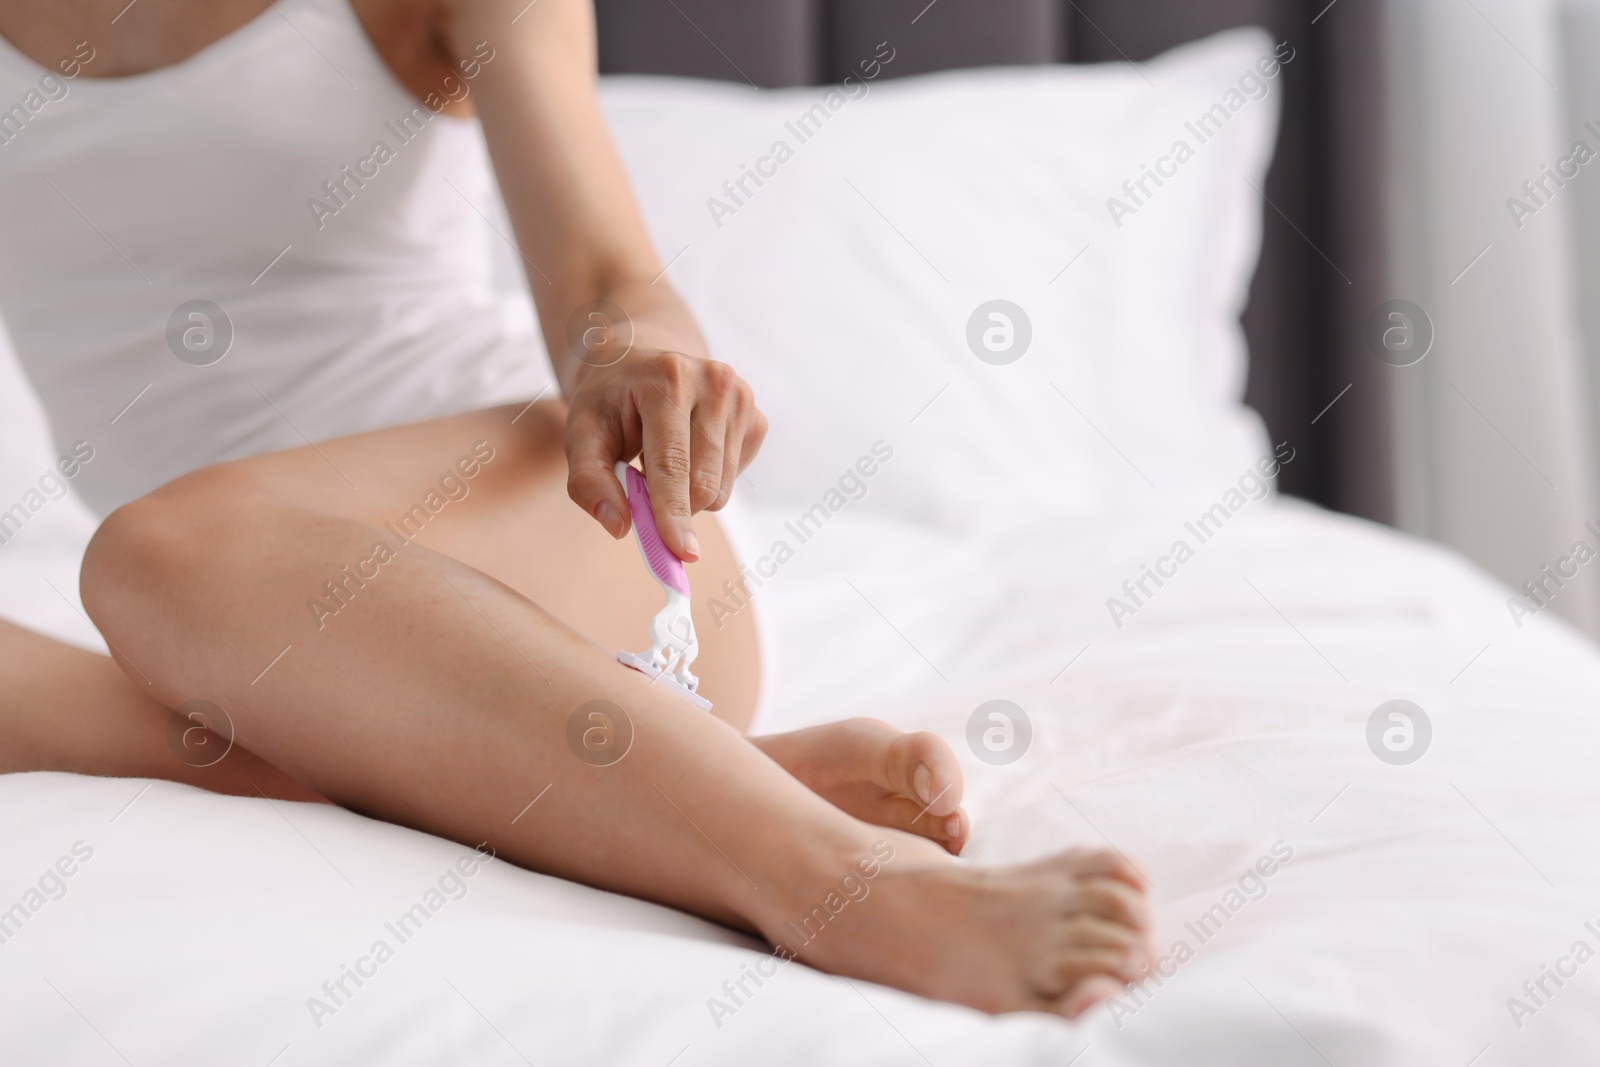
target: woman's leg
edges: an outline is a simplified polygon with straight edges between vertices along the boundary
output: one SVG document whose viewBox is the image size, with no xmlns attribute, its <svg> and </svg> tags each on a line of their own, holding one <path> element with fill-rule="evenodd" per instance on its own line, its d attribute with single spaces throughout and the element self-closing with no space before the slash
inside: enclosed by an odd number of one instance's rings
<svg viewBox="0 0 1600 1067">
<path fill-rule="evenodd" d="M 111 516 L 84 561 L 84 598 L 91 615 L 164 705 L 211 699 L 230 714 L 241 743 L 326 797 L 377 816 L 470 843 L 484 842 L 529 868 L 656 901 L 760 933 L 820 967 L 994 1010 L 1079 1008 L 1094 974 L 1131 978 L 1144 955 L 1145 909 L 1137 875 L 1108 855 L 1071 855 L 1010 872 L 978 872 L 955 866 L 929 841 L 862 823 L 817 796 L 727 725 L 617 662 L 585 633 L 615 646 L 632 644 L 659 595 L 612 576 L 643 573 L 632 546 L 618 546 L 560 497 L 559 408 L 537 405 L 512 425 L 515 408 L 348 439 L 198 472 Z M 702 640 L 707 695 L 747 714 L 754 681 L 739 678 L 737 635 L 710 629 Z M 597 706 L 633 735 L 624 757 L 608 764 L 580 740 Z M 867 896 L 835 912 L 842 882 L 881 841 L 892 853 Z M 468 529 L 496 525 L 504 513 L 520 517 L 526 544 L 477 544 Z M 548 605 L 575 594 L 559 616 Z"/>
<path fill-rule="evenodd" d="M 547 401 L 527 408 L 518 405 L 355 436 L 224 466 L 221 479 L 233 493 L 247 487 L 327 513 L 390 529 L 503 582 L 572 628 L 611 649 L 648 647 L 648 624 L 664 597 L 646 570 L 632 537 L 616 542 L 568 500 L 564 488 L 566 468 L 560 445 L 565 422 L 562 405 Z M 960 810 L 960 766 L 946 745 L 932 734 L 905 734 L 870 720 L 854 720 L 791 734 L 751 739 L 793 775 L 838 806 L 872 823 L 909 830 L 959 851 L 971 827 Z M 717 715 L 743 732 L 751 721 L 759 682 L 758 648 L 752 611 L 715 618 L 706 606 L 711 592 L 728 603 L 743 581 L 733 551 L 714 520 L 701 516 L 702 560 L 687 567 L 692 585 L 703 592 L 692 607 L 701 652 L 694 668 Z M 321 580 L 333 584 L 336 600 L 320 585 L 305 589 L 303 598 L 323 603 L 322 633 L 363 612 L 364 580 L 342 569 L 362 560 L 329 560 Z"/>
<path fill-rule="evenodd" d="M 507 585 L 591 639 L 612 649 L 648 647 L 647 623 L 664 601 L 660 588 L 648 574 L 632 537 L 617 542 L 569 501 L 565 492 L 566 464 L 560 447 L 565 421 L 563 405 L 548 400 L 525 408 L 515 405 L 347 437 L 210 468 L 184 480 L 185 486 L 215 485 L 234 497 L 249 492 L 294 504 L 302 510 L 363 523 L 395 547 L 410 542 L 446 555 Z M 752 612 L 741 612 L 718 623 L 707 611 L 703 594 L 692 606 L 701 650 L 695 668 L 718 716 L 743 731 L 753 714 L 759 680 L 757 643 Z M 370 614 L 365 574 L 380 573 L 369 585 L 374 590 L 389 576 L 388 567 L 359 566 L 371 556 L 369 537 L 352 556 L 327 555 L 318 574 L 294 590 L 294 605 L 318 637 L 347 628 L 348 620 Z M 703 559 L 687 566 L 691 583 L 703 593 L 739 579 L 738 563 L 716 524 L 702 520 Z"/>
<path fill-rule="evenodd" d="M 0 773 L 46 770 L 117 777 L 164 778 L 221 793 L 307 801 L 321 800 L 312 790 L 236 744 L 222 756 L 226 740 L 195 729 L 195 724 L 158 702 L 108 657 L 77 648 L 0 620 Z"/>
</svg>

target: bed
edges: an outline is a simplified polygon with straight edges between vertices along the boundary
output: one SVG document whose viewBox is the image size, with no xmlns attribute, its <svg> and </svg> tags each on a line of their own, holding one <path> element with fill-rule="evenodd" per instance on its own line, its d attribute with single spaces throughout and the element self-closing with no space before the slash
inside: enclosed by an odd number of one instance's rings
<svg viewBox="0 0 1600 1067">
<path fill-rule="evenodd" d="M 634 75 L 608 80 L 603 99 L 673 279 L 700 312 L 714 349 L 739 361 L 775 427 L 728 523 L 758 582 L 751 597 L 768 657 L 759 729 L 782 729 L 864 712 L 944 735 L 962 754 L 974 827 L 968 862 L 1008 863 L 1078 844 L 1119 848 L 1150 871 L 1163 956 L 1153 977 L 1074 1023 L 1029 1014 L 995 1018 L 789 965 L 750 995 L 728 987 L 765 956 L 757 943 L 683 914 L 482 859 L 456 844 L 326 807 L 223 797 L 168 783 L 31 774 L 0 777 L 0 974 L 7 1064 L 712 1064 L 1367 1065 L 1578 1063 L 1600 1040 L 1600 858 L 1591 846 L 1600 809 L 1600 654 L 1550 613 L 1514 619 L 1505 590 L 1449 552 L 1271 491 L 1310 451 L 1304 436 L 1247 408 L 1244 313 L 1261 249 L 1263 198 L 1286 70 L 1277 35 L 1231 29 L 1143 63 L 957 71 L 892 80 L 876 34 L 827 84 L 771 92 Z M 92 647 L 72 575 L 93 521 L 69 498 L 49 503 L 0 554 L 4 615 Z M 51 461 L 37 409 L 3 360 L 4 498 L 13 500 Z M 1136 201 L 1125 191 L 1211 103 L 1230 111 L 1224 128 Z M 808 113 L 817 127 L 780 162 L 773 145 Z"/>
</svg>

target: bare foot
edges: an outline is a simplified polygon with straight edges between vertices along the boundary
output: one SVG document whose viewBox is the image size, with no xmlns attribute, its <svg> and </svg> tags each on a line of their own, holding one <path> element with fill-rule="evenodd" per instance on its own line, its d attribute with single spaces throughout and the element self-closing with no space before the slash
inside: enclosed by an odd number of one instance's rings
<svg viewBox="0 0 1600 1067">
<path fill-rule="evenodd" d="M 1141 977 L 1155 958 L 1145 877 L 1117 852 L 1078 849 L 1020 867 L 984 870 L 953 864 L 914 839 L 899 837 L 892 846 L 880 841 L 877 873 L 838 911 L 812 909 L 809 921 L 795 915 L 764 930 L 769 940 L 814 967 L 990 1012 L 1037 1011 L 1074 1017 Z"/>
<path fill-rule="evenodd" d="M 953 854 L 959 854 L 970 831 L 970 820 L 960 808 L 963 780 L 958 760 L 942 739 L 931 733 L 905 733 L 880 720 L 856 718 L 787 733 L 750 738 L 751 742 L 809 788 L 845 812 L 865 822 L 918 835 L 939 843 Z"/>
</svg>

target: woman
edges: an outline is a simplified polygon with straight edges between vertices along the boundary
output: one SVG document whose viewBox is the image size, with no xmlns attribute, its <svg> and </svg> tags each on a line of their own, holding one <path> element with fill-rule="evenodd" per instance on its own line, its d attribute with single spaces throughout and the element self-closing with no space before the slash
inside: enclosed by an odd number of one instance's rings
<svg viewBox="0 0 1600 1067">
<path fill-rule="evenodd" d="M 699 670 L 717 718 L 617 663 L 606 649 L 634 644 L 660 598 L 626 539 L 630 518 L 612 464 L 640 456 L 665 544 L 714 587 L 738 571 L 719 526 L 693 514 L 721 509 L 764 439 L 765 421 L 733 368 L 714 361 L 651 247 L 596 102 L 593 16 L 584 0 L 78 0 L 19 0 L 0 9 L 0 76 L 22 109 L 0 114 L 0 306 L 60 442 L 86 442 L 75 485 L 106 518 L 85 556 L 81 594 L 116 663 L 7 626 L 0 634 L 8 768 L 170 778 L 229 793 L 327 801 L 496 851 L 535 870 L 668 904 L 761 935 L 815 967 L 993 1011 L 1038 1010 L 1074 1015 L 1138 976 L 1150 956 L 1143 877 L 1113 853 L 1073 852 L 1017 869 L 977 871 L 950 861 L 968 835 L 958 763 L 943 742 L 865 719 L 747 740 L 757 686 L 757 646 L 749 612 L 703 632 Z M 529 277 L 561 398 L 540 398 L 531 346 L 500 322 L 472 235 L 490 169 L 478 148 L 479 123 Z M 202 769 L 175 757 L 164 739 L 175 709 L 197 700 L 223 708 L 237 735 L 228 758 Z M 785 943 L 785 925 L 809 914 L 844 874 L 876 859 L 874 892 L 809 944 Z M 583 706 L 620 708 L 610 725 L 634 733 L 625 760 L 600 767 L 567 737 Z"/>
</svg>

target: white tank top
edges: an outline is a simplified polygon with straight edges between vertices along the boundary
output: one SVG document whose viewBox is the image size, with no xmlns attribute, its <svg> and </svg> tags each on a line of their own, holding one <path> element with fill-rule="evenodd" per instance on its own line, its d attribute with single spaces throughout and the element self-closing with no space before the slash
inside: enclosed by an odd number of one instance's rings
<svg viewBox="0 0 1600 1067">
<path fill-rule="evenodd" d="M 494 209 L 492 176 L 477 121 L 434 114 L 393 78 L 345 0 L 278 0 L 255 20 L 179 64 L 127 78 L 66 77 L 29 59 L 0 38 L 0 312 L 63 452 L 82 439 L 95 451 L 75 483 L 88 504 L 102 514 L 186 471 L 213 462 L 533 396 L 551 380 L 538 337 L 495 290 L 484 213 Z"/>
</svg>

